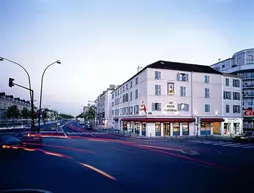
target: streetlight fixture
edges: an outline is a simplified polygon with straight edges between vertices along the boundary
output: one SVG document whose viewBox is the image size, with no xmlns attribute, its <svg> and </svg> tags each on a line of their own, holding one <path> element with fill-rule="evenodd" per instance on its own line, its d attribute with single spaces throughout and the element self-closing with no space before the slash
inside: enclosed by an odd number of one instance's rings
<svg viewBox="0 0 254 193">
<path fill-rule="evenodd" d="M 34 99 L 33 93 L 31 87 L 31 81 L 30 76 L 28 72 L 22 65 L 18 63 L 3 57 L 0 57 L 0 61 L 4 61 L 5 60 L 9 62 L 17 65 L 23 69 L 26 73 L 28 77 L 29 87 L 30 96 L 31 104 L 31 115 L 32 121 L 31 128 L 33 131 L 34 125 L 34 101 L 33 97 Z"/>
<path fill-rule="evenodd" d="M 42 74 L 41 81 L 40 97 L 39 110 L 38 126 L 38 133 L 40 130 L 40 124 L 41 110 L 42 96 L 43 82 L 44 75 L 47 69 L 51 66 L 55 64 L 61 64 L 61 61 L 59 60 L 56 61 L 48 65 L 45 69 Z"/>
</svg>

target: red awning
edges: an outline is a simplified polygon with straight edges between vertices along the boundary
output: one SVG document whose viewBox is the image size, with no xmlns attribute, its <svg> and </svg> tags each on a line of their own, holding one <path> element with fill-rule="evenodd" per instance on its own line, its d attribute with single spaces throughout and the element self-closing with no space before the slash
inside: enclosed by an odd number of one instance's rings
<svg viewBox="0 0 254 193">
<path fill-rule="evenodd" d="M 201 118 L 201 122 L 224 122 L 224 119 L 222 118 Z"/>
<path fill-rule="evenodd" d="M 137 118 L 122 118 L 121 121 L 132 121 L 147 122 L 195 122 L 195 118 L 139 118 L 135 117 Z"/>
</svg>

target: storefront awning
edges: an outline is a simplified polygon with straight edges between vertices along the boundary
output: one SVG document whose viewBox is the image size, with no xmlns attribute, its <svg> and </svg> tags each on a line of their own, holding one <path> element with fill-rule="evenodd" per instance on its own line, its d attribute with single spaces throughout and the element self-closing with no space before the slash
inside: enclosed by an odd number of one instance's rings
<svg viewBox="0 0 254 193">
<path fill-rule="evenodd" d="M 131 121 L 146 122 L 195 122 L 195 118 L 122 118 L 121 121 Z"/>
<path fill-rule="evenodd" d="M 214 118 L 210 117 L 212 118 L 201 118 L 201 122 L 224 122 L 224 119 L 222 118 Z"/>
</svg>

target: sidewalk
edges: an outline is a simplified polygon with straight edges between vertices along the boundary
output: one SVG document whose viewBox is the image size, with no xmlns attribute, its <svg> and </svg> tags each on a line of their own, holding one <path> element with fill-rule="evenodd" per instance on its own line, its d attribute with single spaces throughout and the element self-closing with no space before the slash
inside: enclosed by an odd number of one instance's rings
<svg viewBox="0 0 254 193">
<path fill-rule="evenodd" d="M 180 141 L 187 140 L 197 140 L 216 141 L 227 141 L 229 142 L 234 140 L 228 136 L 221 136 L 217 135 L 203 136 L 205 135 L 199 136 L 159 136 L 157 137 L 141 136 L 131 132 L 115 129 L 103 127 L 98 127 L 93 131 L 100 132 L 104 132 L 109 134 L 113 134 L 119 136 L 123 136 L 128 137 L 132 139 L 151 140 L 182 140 Z"/>
</svg>

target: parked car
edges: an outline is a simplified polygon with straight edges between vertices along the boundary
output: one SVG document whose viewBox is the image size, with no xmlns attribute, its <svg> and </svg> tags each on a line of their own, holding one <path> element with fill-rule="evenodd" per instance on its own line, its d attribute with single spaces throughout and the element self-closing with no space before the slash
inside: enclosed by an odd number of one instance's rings
<svg viewBox="0 0 254 193">
<path fill-rule="evenodd" d="M 254 132 L 246 132 L 240 135 L 234 136 L 233 139 L 234 141 L 239 142 L 254 142 Z"/>
</svg>

